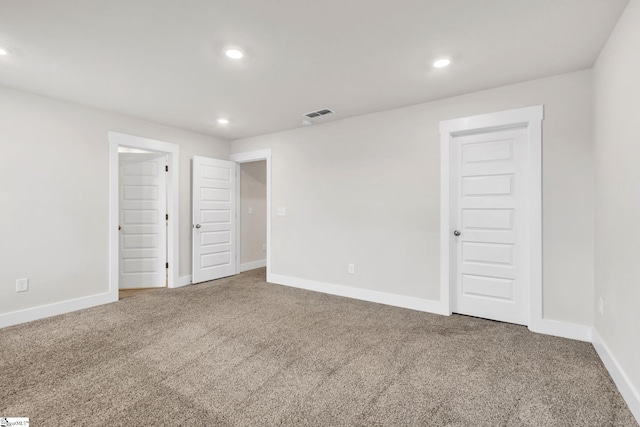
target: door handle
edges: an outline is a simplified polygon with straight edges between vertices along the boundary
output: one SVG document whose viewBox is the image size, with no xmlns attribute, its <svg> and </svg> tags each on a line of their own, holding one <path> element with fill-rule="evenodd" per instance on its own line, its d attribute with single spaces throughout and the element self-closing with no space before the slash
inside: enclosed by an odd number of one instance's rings
<svg viewBox="0 0 640 427">
<path fill-rule="evenodd" d="M 196 228 L 198 229 L 202 227 L 201 226 L 200 224 L 196 224 L 195 227 Z"/>
<path fill-rule="evenodd" d="M 456 235 L 456 237 L 461 235 L 461 232 L 457 230 L 456 231 L 455 229 L 453 233 L 455 237 Z"/>
</svg>

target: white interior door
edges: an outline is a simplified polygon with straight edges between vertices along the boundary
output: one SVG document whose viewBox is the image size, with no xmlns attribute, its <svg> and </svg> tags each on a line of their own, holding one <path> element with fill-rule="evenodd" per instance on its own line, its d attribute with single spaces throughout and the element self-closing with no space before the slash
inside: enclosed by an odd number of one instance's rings
<svg viewBox="0 0 640 427">
<path fill-rule="evenodd" d="M 166 155 L 158 153 L 119 153 L 119 215 L 120 219 L 119 244 L 119 289 L 159 287 L 166 286 L 167 239 L 166 218 Z"/>
<path fill-rule="evenodd" d="M 192 165 L 193 239 L 193 267 L 192 282 L 197 283 L 220 278 L 236 274 L 236 255 L 237 251 L 236 232 L 236 192 L 237 166 L 236 162 L 194 156 Z"/>
<path fill-rule="evenodd" d="M 528 233 L 526 169 L 527 143 L 526 128 L 471 134 L 452 138 L 451 157 L 451 191 L 453 238 L 453 275 L 455 284 L 453 312 L 524 325 L 528 324 Z"/>
</svg>

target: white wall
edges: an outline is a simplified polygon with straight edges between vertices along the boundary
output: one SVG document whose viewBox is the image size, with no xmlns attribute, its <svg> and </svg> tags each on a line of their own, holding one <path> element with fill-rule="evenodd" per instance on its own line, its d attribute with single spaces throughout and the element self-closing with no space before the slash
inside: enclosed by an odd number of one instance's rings
<svg viewBox="0 0 640 427">
<path fill-rule="evenodd" d="M 418 105 L 232 142 L 231 152 L 240 152 L 272 147 L 272 273 L 287 276 L 431 300 L 439 300 L 439 205 L 440 183 L 439 120 L 455 118 L 544 103 L 543 140 L 543 207 L 544 317 L 591 326 L 593 314 L 593 178 L 591 116 L 591 71 L 582 71 Z M 287 216 L 276 216 L 276 208 L 287 207 Z M 347 274 L 347 263 L 355 263 L 355 274 Z"/>
<path fill-rule="evenodd" d="M 241 220 L 240 261 L 243 264 L 266 260 L 266 252 L 262 248 L 266 241 L 267 220 L 266 213 L 266 161 L 259 161 L 240 164 L 240 178 L 241 182 L 240 199 Z M 251 207 L 253 213 L 248 213 Z"/>
<path fill-rule="evenodd" d="M 597 60 L 594 70 L 595 96 L 595 166 L 596 172 L 595 281 L 595 329 L 618 362 L 637 392 L 640 391 L 640 154 L 640 66 L 640 1 L 632 0 Z M 600 315 L 596 305 L 600 297 L 604 302 L 604 313 Z M 640 406 L 640 395 L 636 395 L 636 404 Z"/>
<path fill-rule="evenodd" d="M 108 292 L 108 215 L 109 211 L 108 178 L 108 130 L 156 139 L 180 145 L 179 176 L 180 206 L 180 275 L 189 275 L 191 270 L 190 167 L 189 159 L 194 155 L 228 158 L 228 142 L 209 137 L 98 110 L 17 91 L 0 88 L 0 302 L 0 314 L 97 294 Z M 23 277 L 30 278 L 30 290 L 25 293 L 15 293 L 15 280 Z"/>
</svg>

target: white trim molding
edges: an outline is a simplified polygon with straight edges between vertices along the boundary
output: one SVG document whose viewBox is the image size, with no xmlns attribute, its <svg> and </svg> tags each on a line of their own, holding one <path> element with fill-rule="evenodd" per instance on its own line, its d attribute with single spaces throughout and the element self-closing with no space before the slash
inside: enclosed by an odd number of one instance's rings
<svg viewBox="0 0 640 427">
<path fill-rule="evenodd" d="M 410 309 L 425 312 L 437 314 L 446 314 L 441 312 L 442 304 L 438 301 L 424 299 L 364 289 L 345 286 L 280 275 L 274 274 L 267 274 L 267 282 L 275 284 L 298 288 L 333 295 L 361 300 L 376 303 Z"/>
<path fill-rule="evenodd" d="M 530 331 L 537 333 L 588 342 L 592 342 L 592 327 L 583 325 L 548 319 L 541 319 L 533 323 L 530 323 L 528 327 Z"/>
<path fill-rule="evenodd" d="M 264 150 L 259 150 L 248 152 L 235 153 L 230 155 L 230 160 L 239 163 L 245 163 L 263 160 L 267 160 L 271 158 L 271 149 L 262 149 Z"/>
<path fill-rule="evenodd" d="M 265 258 L 265 260 L 254 261 L 252 262 L 244 263 L 240 265 L 240 272 L 244 272 L 249 271 L 255 269 L 266 267 L 267 263 Z"/>
<path fill-rule="evenodd" d="M 230 160 L 239 164 L 265 160 L 266 162 L 266 187 L 267 232 L 266 243 L 267 247 L 266 254 L 266 261 L 267 277 L 270 273 L 271 269 L 271 231 L 272 181 L 271 162 L 272 154 L 271 149 L 264 149 L 248 152 L 235 153 L 230 155 Z M 237 259 L 238 273 L 243 271 L 239 261 L 240 257 L 240 229 L 241 225 L 238 220 L 237 232 Z M 237 194 L 240 195 L 240 181 L 238 178 L 237 183 Z M 238 208 L 238 212 L 240 211 L 239 207 L 240 197 L 237 198 Z"/>
<path fill-rule="evenodd" d="M 452 254 L 451 235 L 453 231 L 450 221 L 450 194 L 451 190 L 450 161 L 451 140 L 456 136 L 495 130 L 517 128 L 526 128 L 528 149 L 527 169 L 528 183 L 527 188 L 528 208 L 529 259 L 528 308 L 528 326 L 538 327 L 543 319 L 542 302 L 542 160 L 542 130 L 543 106 L 539 105 L 498 112 L 448 120 L 440 122 L 441 146 L 441 180 L 440 273 L 440 289 L 441 311 L 447 314 L 452 314 L 452 294 L 451 290 Z M 550 327 L 549 331 L 562 328 Z"/>
<path fill-rule="evenodd" d="M 179 279 L 179 206 L 178 172 L 179 154 L 179 145 L 156 140 L 113 132 L 108 132 L 109 150 L 109 275 L 109 292 L 117 297 L 119 288 L 118 283 L 118 265 L 119 261 L 118 250 L 118 224 L 119 220 L 118 175 L 118 146 L 166 153 L 169 170 L 167 177 L 167 211 L 169 218 L 167 229 L 167 242 L 169 267 L 167 272 L 169 288 L 177 287 Z"/>
<path fill-rule="evenodd" d="M 179 278 L 176 285 L 174 287 L 176 288 L 186 286 L 192 284 L 192 275 L 186 275 L 188 276 L 183 276 L 179 277 Z"/>
<path fill-rule="evenodd" d="M 592 343 L 601 360 L 607 369 L 624 400 L 639 424 L 640 424 L 640 392 L 636 389 L 628 376 L 618 362 L 611 351 L 598 333 L 595 327 L 592 334 Z"/>
<path fill-rule="evenodd" d="M 110 292 L 100 294 L 59 302 L 7 313 L 0 315 L 0 328 L 11 326 L 32 321 L 80 310 L 118 301 L 118 292 L 115 296 Z"/>
</svg>

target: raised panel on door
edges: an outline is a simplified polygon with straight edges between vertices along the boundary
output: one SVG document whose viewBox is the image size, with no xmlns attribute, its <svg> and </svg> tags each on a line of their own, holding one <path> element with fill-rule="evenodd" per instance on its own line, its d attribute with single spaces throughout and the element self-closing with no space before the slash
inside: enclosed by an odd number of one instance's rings
<svg viewBox="0 0 640 427">
<path fill-rule="evenodd" d="M 197 283 L 236 274 L 236 237 L 235 233 L 236 219 L 236 164 L 233 162 L 196 156 L 193 160 L 192 166 L 193 228 L 193 283 Z"/>
<path fill-rule="evenodd" d="M 452 137 L 452 225 L 460 234 L 453 238 L 455 247 L 454 262 L 454 312 L 520 324 L 527 324 L 526 239 L 526 173 L 524 169 L 526 153 L 525 129 L 511 129 Z"/>
<path fill-rule="evenodd" d="M 167 258 L 166 235 L 166 174 L 165 170 L 166 158 L 165 154 L 127 153 L 119 153 L 119 258 L 119 288 L 124 289 L 156 287 L 166 287 L 166 262 Z"/>
</svg>

